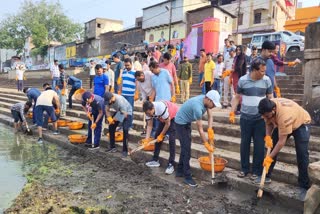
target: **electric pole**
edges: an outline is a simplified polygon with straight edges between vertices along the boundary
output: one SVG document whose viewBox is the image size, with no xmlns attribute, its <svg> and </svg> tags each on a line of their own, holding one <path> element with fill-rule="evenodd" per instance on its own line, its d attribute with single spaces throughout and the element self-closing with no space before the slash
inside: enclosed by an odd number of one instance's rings
<svg viewBox="0 0 320 214">
<path fill-rule="evenodd" d="M 241 0 L 239 0 L 238 9 L 237 22 L 237 26 L 236 35 L 238 35 L 239 22 L 240 10 L 241 4 Z"/>
</svg>

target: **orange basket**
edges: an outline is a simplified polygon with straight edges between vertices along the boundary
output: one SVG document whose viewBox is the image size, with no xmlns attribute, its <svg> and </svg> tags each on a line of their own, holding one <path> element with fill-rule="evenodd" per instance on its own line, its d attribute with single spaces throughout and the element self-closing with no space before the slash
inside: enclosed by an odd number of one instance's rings
<svg viewBox="0 0 320 214">
<path fill-rule="evenodd" d="M 63 127 L 67 126 L 70 121 L 64 120 L 58 120 L 57 123 L 58 127 Z"/>
<path fill-rule="evenodd" d="M 223 171 L 225 167 L 228 162 L 227 160 L 223 158 L 217 157 L 218 158 L 214 158 L 214 171 L 217 172 L 221 172 Z M 210 171 L 211 173 L 211 161 L 209 156 L 205 156 L 198 158 L 198 159 L 201 168 L 206 171 Z"/>
<path fill-rule="evenodd" d="M 73 122 L 68 124 L 70 130 L 77 130 L 82 128 L 83 127 L 83 123 L 81 122 Z"/>
<path fill-rule="evenodd" d="M 33 117 L 33 113 L 31 112 L 30 111 L 27 115 L 28 118 L 32 119 Z"/>
<path fill-rule="evenodd" d="M 72 97 L 76 100 L 81 101 L 82 101 L 82 96 L 85 91 L 86 93 L 86 90 L 81 88 L 77 90 L 76 90 Z"/>
<path fill-rule="evenodd" d="M 69 135 L 68 138 L 71 143 L 80 143 L 78 144 L 84 143 L 86 142 L 87 136 L 83 135 L 76 134 L 72 135 Z"/>
<path fill-rule="evenodd" d="M 118 142 L 122 142 L 123 140 L 123 132 L 115 132 L 115 141 Z M 110 138 L 109 133 L 107 135 L 108 138 Z"/>
<path fill-rule="evenodd" d="M 144 146 L 143 150 L 146 151 L 154 151 L 155 147 L 155 144 L 147 145 L 148 143 L 149 142 L 155 139 L 151 138 L 148 138 L 150 139 L 144 139 L 139 141 L 138 144 L 140 145 L 144 145 Z"/>
</svg>

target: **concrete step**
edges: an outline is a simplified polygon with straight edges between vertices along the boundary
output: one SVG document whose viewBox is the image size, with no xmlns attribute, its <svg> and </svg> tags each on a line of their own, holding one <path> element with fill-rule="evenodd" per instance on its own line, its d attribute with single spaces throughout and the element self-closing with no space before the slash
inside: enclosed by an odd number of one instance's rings
<svg viewBox="0 0 320 214">
<path fill-rule="evenodd" d="M 300 212 L 303 210 L 303 200 L 300 194 L 300 190 L 296 186 L 280 182 L 274 180 L 271 184 L 266 184 L 264 189 L 267 194 L 264 195 L 264 200 L 271 199 L 271 202 L 275 200 L 282 205 L 286 207 L 290 204 L 290 207 Z M 62 134 L 57 136 L 53 135 L 49 132 L 44 132 L 43 136 L 45 140 L 58 145 L 80 155 L 96 157 L 97 161 L 102 160 L 107 155 L 115 157 L 119 157 L 119 153 L 111 154 L 107 154 L 103 148 L 95 152 L 85 149 L 83 145 L 78 145 L 70 144 L 66 139 L 66 135 Z M 239 190 L 255 198 L 256 191 L 258 186 L 254 184 L 248 178 L 241 179 L 237 177 L 237 171 L 227 167 L 222 173 L 216 173 L 216 180 L 226 180 L 226 188 L 231 188 Z M 192 173 L 196 180 L 201 185 L 208 185 L 208 189 L 212 187 L 208 183 L 211 178 L 211 173 L 203 171 L 199 166 L 198 160 L 191 158 L 190 163 Z M 152 153 L 150 152 L 140 152 L 138 163 L 147 161 L 151 159 Z M 166 166 L 169 155 L 167 151 L 161 151 L 160 156 L 160 162 L 162 166 Z M 0 122 L 12 126 L 11 118 L 4 115 L 0 115 Z M 136 144 L 129 143 L 129 148 L 135 148 Z M 177 155 L 175 159 L 176 165 L 178 161 Z M 122 161 L 130 161 L 126 159 L 118 159 Z M 119 145 L 116 146 L 121 149 Z M 251 202 L 254 203 L 255 199 Z"/>
<path fill-rule="evenodd" d="M 300 88 L 281 88 L 281 93 L 284 94 L 299 94 L 304 95 L 304 89 Z"/>
<path fill-rule="evenodd" d="M 299 87 L 299 85 L 304 85 L 304 80 L 298 79 L 276 79 L 277 83 L 280 87 L 281 88 L 288 88 L 285 86 L 290 85 L 294 85 L 298 86 L 297 88 L 300 88 L 301 86 Z"/>
<path fill-rule="evenodd" d="M 276 79 L 277 81 L 280 80 L 278 81 L 283 80 L 295 80 L 304 81 L 304 76 L 300 75 L 288 75 L 286 76 L 276 76 Z"/>
<path fill-rule="evenodd" d="M 216 136 L 216 144 L 218 147 L 226 149 L 230 151 L 236 152 L 240 153 L 240 143 L 241 141 L 239 137 L 240 135 L 240 130 L 239 126 L 217 123 L 215 122 L 213 125 L 215 130 Z M 279 156 L 279 160 L 289 163 L 295 163 L 295 151 L 293 147 L 294 143 L 293 144 L 293 139 L 290 139 L 288 143 L 289 147 L 281 151 L 285 154 Z M 67 112 L 67 116 L 65 119 L 73 121 L 79 121 L 79 119 L 85 124 L 85 128 L 87 128 L 87 118 L 85 113 L 81 110 L 72 110 Z M 143 130 L 143 113 L 139 112 L 135 112 L 134 115 L 134 126 L 133 124 L 135 130 Z M 198 134 L 196 124 L 192 124 L 193 132 L 194 130 L 193 137 L 194 142 L 201 142 L 200 136 Z M 316 161 L 320 159 L 320 153 L 314 152 L 311 149 L 310 154 L 310 162 Z M 313 141 L 311 138 L 311 147 L 315 149 L 319 149 L 320 144 L 316 143 L 316 139 Z M 0 106 L 4 108 L 9 109 L 12 104 L 8 103 L 0 102 Z M 207 129 L 206 122 L 203 129 Z M 8 115 L 11 112 L 8 110 Z"/>
</svg>

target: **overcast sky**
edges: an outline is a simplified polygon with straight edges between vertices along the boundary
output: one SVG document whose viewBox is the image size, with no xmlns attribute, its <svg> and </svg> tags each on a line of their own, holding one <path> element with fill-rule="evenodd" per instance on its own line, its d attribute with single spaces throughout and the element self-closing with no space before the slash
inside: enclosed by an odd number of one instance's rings
<svg viewBox="0 0 320 214">
<path fill-rule="evenodd" d="M 165 0 L 59 0 L 68 16 L 75 21 L 81 23 L 88 21 L 97 17 L 107 18 L 114 19 L 123 20 L 125 28 L 132 27 L 134 26 L 136 16 L 137 17 L 142 16 L 142 8 L 164 1 Z M 1 5 L 0 8 L 0 20 L 4 19 L 8 13 L 9 14 L 16 13 L 20 4 L 25 0 L 0 0 Z M 320 0 L 302 0 L 304 7 L 319 5 Z M 57 1 L 55 0 L 47 0 L 50 1 Z"/>
</svg>

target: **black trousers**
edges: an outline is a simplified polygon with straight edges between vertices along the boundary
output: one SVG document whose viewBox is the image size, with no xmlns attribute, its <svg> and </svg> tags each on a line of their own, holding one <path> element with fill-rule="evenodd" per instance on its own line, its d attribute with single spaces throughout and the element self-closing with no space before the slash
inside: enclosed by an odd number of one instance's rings
<svg viewBox="0 0 320 214">
<path fill-rule="evenodd" d="M 298 180 L 299 186 L 306 189 L 310 188 L 310 182 L 308 174 L 309 156 L 308 148 L 310 136 L 310 125 L 301 125 L 298 129 L 294 130 L 287 138 L 291 136 L 293 136 L 294 137 L 296 153 L 298 168 L 299 175 L 298 176 Z M 273 131 L 272 138 L 274 146 L 274 148 L 279 139 L 278 127 Z M 273 163 L 271 164 L 267 177 L 270 177 L 277 160 L 277 156 L 276 156 Z"/>
<path fill-rule="evenodd" d="M 174 165 L 175 157 L 175 146 L 176 146 L 175 142 L 176 136 L 176 131 L 174 119 L 175 118 L 171 119 L 169 128 L 167 132 L 169 135 L 169 154 L 170 152 L 169 162 L 170 164 Z M 155 144 L 155 149 L 154 153 L 153 158 L 154 161 L 158 161 L 161 148 L 163 142 L 160 142 Z M 159 136 L 163 129 L 165 125 L 165 123 L 161 122 L 159 122 L 159 124 L 155 134 L 155 138 L 157 138 Z"/>
<path fill-rule="evenodd" d="M 181 149 L 178 167 L 177 168 L 177 173 L 183 173 L 183 174 L 186 179 L 190 179 L 191 177 L 190 163 L 191 153 L 191 124 L 179 125 L 181 124 L 176 124 L 176 129 L 180 143 Z"/>
</svg>

